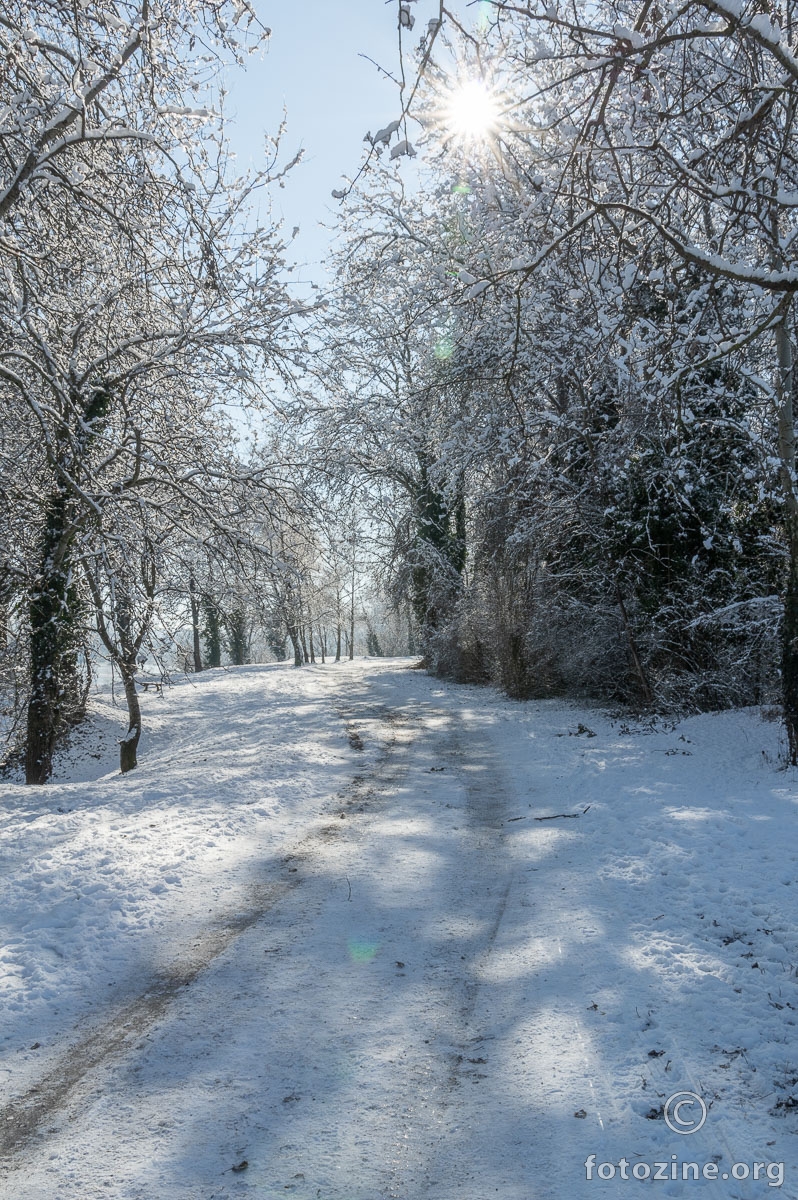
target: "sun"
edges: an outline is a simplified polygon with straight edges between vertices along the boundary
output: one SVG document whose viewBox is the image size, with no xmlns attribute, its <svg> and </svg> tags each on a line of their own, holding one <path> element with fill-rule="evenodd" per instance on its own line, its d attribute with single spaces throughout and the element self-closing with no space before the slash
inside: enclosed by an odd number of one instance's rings
<svg viewBox="0 0 798 1200">
<path fill-rule="evenodd" d="M 498 96 L 484 81 L 474 79 L 462 83 L 453 91 L 444 107 L 444 124 L 452 135 L 461 142 L 473 142 L 488 139 L 496 135 L 500 129 L 502 113 Z"/>
</svg>

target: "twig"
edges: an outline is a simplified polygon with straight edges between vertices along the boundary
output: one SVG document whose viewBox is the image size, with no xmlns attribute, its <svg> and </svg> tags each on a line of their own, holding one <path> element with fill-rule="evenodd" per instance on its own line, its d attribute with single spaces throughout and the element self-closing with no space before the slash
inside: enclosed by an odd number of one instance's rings
<svg viewBox="0 0 798 1200">
<path fill-rule="evenodd" d="M 586 813 L 591 806 L 589 804 L 582 812 L 574 813 L 565 813 L 534 817 L 533 819 L 537 821 L 544 821 L 556 819 L 568 819 L 577 818 Z"/>
<path fill-rule="evenodd" d="M 620 583 L 616 580 L 616 597 L 620 611 L 635 675 L 636 675 L 640 686 L 642 698 L 645 704 L 652 704 L 654 700 L 654 695 L 644 670 L 633 634 L 620 587 Z"/>
<path fill-rule="evenodd" d="M 387 78 L 399 86 L 401 86 L 398 79 L 378 62 L 366 54 L 361 52 L 357 55 L 370 63 Z"/>
</svg>

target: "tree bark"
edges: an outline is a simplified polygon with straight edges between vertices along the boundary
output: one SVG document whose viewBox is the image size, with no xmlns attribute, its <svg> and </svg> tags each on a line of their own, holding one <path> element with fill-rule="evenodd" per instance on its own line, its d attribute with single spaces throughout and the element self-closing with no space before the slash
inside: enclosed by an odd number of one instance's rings
<svg viewBox="0 0 798 1200">
<path fill-rule="evenodd" d="M 654 700 L 654 695 L 644 670 L 633 634 L 619 584 L 616 581 L 616 596 L 619 607 L 626 636 L 634 673 L 637 679 L 640 691 L 641 700 L 647 705 L 652 704 Z"/>
<path fill-rule="evenodd" d="M 350 629 L 349 658 L 351 662 L 354 657 L 355 608 L 355 568 L 354 545 L 354 537 L 353 540 L 353 551 L 352 574 L 351 587 L 350 610 Z"/>
<path fill-rule="evenodd" d="M 298 667 L 303 665 L 302 650 L 297 625 L 286 622 L 286 624 L 289 638 L 293 647 L 294 655 L 294 666 Z"/>
<path fill-rule="evenodd" d="M 337 594 L 336 633 L 336 647 L 335 662 L 338 663 L 341 661 L 342 642 L 342 598 L 339 590 Z"/>
<path fill-rule="evenodd" d="M 64 725 L 70 699 L 75 700 L 79 691 L 77 676 L 77 647 L 76 630 L 78 602 L 77 594 L 71 582 L 68 561 L 69 546 L 67 496 L 60 490 L 51 496 L 47 507 L 38 578 L 29 602 L 30 640 L 30 694 L 28 706 L 25 766 L 26 783 L 35 785 L 46 783 L 52 773 L 52 759 L 57 737 Z"/>
<path fill-rule="evenodd" d="M 36 672 L 28 705 L 25 766 L 26 784 L 37 785 L 46 783 L 52 772 L 52 761 L 57 729 L 56 721 L 58 692 L 53 674 Z"/>
<path fill-rule="evenodd" d="M 9 623 L 8 619 L 10 604 L 9 600 L 5 594 L 0 599 L 0 653 L 8 648 L 9 635 Z"/>
<path fill-rule="evenodd" d="M 73 573 L 72 548 L 80 523 L 80 504 L 57 474 L 54 488 L 46 499 L 37 580 L 29 598 L 30 642 L 30 696 L 27 716 L 26 783 L 43 784 L 50 776 L 56 739 L 66 725 L 79 721 L 85 710 L 87 692 L 81 688 L 78 663 L 81 644 L 81 601 Z M 55 453 L 59 465 L 74 473 L 84 469 L 86 455 L 99 423 L 105 418 L 112 401 L 111 393 L 102 387 L 95 387 L 87 397 L 76 393 L 71 398 L 82 416 L 71 441 L 65 434 L 58 437 Z"/>
<path fill-rule="evenodd" d="M 139 699 L 135 679 L 135 660 L 119 663 L 122 676 L 129 719 L 128 731 L 120 743 L 120 769 L 122 773 L 126 773 L 137 767 L 137 748 L 141 734 L 141 715 Z"/>
<path fill-rule="evenodd" d="M 792 765 L 798 765 L 798 499 L 795 480 L 796 450 L 795 419 L 793 398 L 794 376 L 794 354 L 786 310 L 775 330 L 778 366 L 776 383 L 779 408 L 779 448 L 781 479 L 785 500 L 785 530 L 788 548 L 788 563 L 782 634 L 782 686 L 783 714 L 788 743 L 789 760 Z"/>
<path fill-rule="evenodd" d="M 201 650 L 199 618 L 200 620 L 199 605 L 196 593 L 196 584 L 192 574 L 189 580 L 189 590 L 191 611 L 192 627 L 193 653 L 194 673 L 200 673 L 203 668 Z"/>
<path fill-rule="evenodd" d="M 412 605 L 408 604 L 407 609 L 407 620 L 408 632 L 407 637 L 408 655 L 413 657 L 416 653 L 416 649 L 413 622 L 413 618 Z"/>
<path fill-rule="evenodd" d="M 222 633 L 220 615 L 216 606 L 209 596 L 204 596 L 203 601 L 205 616 L 205 645 L 208 667 L 212 669 L 221 667 Z"/>
</svg>

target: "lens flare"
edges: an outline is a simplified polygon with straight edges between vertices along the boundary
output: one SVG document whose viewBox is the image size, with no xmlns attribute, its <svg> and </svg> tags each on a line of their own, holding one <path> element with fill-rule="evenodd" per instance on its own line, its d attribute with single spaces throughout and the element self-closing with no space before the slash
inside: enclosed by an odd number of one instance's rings
<svg viewBox="0 0 798 1200">
<path fill-rule="evenodd" d="M 378 942 L 359 937 L 352 937 L 348 939 L 347 945 L 349 954 L 353 962 L 360 963 L 366 963 L 372 961 L 375 957 L 380 947 Z"/>
<path fill-rule="evenodd" d="M 476 141 L 490 137 L 498 132 L 501 121 L 501 109 L 498 97 L 492 89 L 481 80 L 469 80 L 459 85 L 451 95 L 445 109 L 445 124 L 456 138 L 465 141 Z"/>
</svg>

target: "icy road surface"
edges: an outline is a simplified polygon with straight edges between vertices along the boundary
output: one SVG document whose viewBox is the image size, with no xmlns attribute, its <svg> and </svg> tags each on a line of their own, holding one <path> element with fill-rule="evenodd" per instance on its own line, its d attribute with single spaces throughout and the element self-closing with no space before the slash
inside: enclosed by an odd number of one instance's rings
<svg viewBox="0 0 798 1200">
<path fill-rule="evenodd" d="M 752 710 L 647 727 L 556 702 L 517 704 L 486 690 L 441 684 L 401 661 L 365 660 L 335 667 L 256 667 L 210 673 L 144 699 L 147 727 L 139 770 L 122 779 L 113 771 L 114 740 L 123 726 L 118 710 L 98 700 L 94 723 L 45 789 L 3 784 L 0 839 L 2 1200 L 232 1200 L 238 1198 L 317 1200 L 554 1200 L 648 1194 L 659 1162 L 661 1196 L 798 1196 L 797 777 L 776 769 L 778 727 Z M 704 1126 L 691 1137 L 673 1134 L 662 1117 L 665 1101 L 679 1091 L 695 1092 L 708 1108 Z M 698 1181 L 671 1177 L 684 1161 L 710 1166 Z"/>
</svg>

